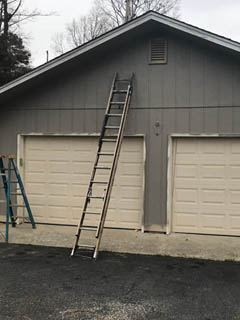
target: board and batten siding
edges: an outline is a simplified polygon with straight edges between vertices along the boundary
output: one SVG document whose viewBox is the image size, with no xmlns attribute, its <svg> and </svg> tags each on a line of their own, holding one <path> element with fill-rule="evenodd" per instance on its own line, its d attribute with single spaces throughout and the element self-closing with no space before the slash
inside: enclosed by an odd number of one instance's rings
<svg viewBox="0 0 240 320">
<path fill-rule="evenodd" d="M 54 76 L 54 72 L 29 90 L 1 106 L 3 121 L 0 127 L 0 135 L 5 138 L 0 140 L 0 147 L 1 153 L 16 153 L 17 147 L 17 134 L 24 133 L 68 134 L 77 133 L 91 134 L 100 132 L 104 111 L 113 77 L 116 70 L 123 77 L 134 71 L 133 96 L 125 131 L 127 135 L 145 135 L 146 151 L 145 188 L 144 210 L 145 214 L 145 226 L 161 226 L 164 231 L 166 223 L 167 175 L 167 161 L 168 135 L 173 133 L 184 134 L 240 134 L 240 59 L 224 51 L 170 32 L 164 35 L 168 41 L 168 63 L 159 65 L 149 65 L 149 39 L 159 36 L 157 32 L 153 35 L 136 36 L 133 41 L 124 40 L 119 47 L 109 45 L 106 50 L 101 49 L 100 53 L 89 53 L 87 57 L 83 59 L 84 63 L 78 60 L 58 72 L 59 76 Z M 158 129 L 155 125 L 156 121 L 161 125 Z"/>
</svg>

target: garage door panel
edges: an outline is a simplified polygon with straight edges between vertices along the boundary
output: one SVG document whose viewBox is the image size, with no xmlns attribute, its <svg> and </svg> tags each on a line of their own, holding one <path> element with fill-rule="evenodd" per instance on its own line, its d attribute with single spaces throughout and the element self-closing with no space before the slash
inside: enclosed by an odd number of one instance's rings
<svg viewBox="0 0 240 320">
<path fill-rule="evenodd" d="M 45 195 L 45 183 L 30 183 L 29 181 L 28 186 L 29 184 L 28 196 L 33 195 Z"/>
<path fill-rule="evenodd" d="M 230 170 L 229 174 L 229 178 L 232 179 L 237 180 L 235 179 L 240 180 L 240 165 L 237 165 L 234 163 L 229 164 L 231 165 L 231 169 L 230 167 L 229 172 Z M 240 158 L 239 161 L 240 163 Z"/>
<path fill-rule="evenodd" d="M 25 169 L 24 177 L 25 185 L 33 211 L 34 216 L 37 222 L 68 224 L 77 224 L 81 214 L 86 195 L 90 177 L 96 155 L 97 145 L 97 138 L 93 137 L 43 137 L 26 137 L 24 161 Z M 106 225 L 112 227 L 139 228 L 143 209 L 142 205 L 143 187 L 143 140 L 140 138 L 125 138 L 122 147 L 116 176 L 112 193 Z M 89 206 L 88 211 L 101 211 L 102 205 L 102 201 L 92 199 Z M 96 174 L 96 181 L 107 181 L 109 176 L 109 170 L 99 170 Z M 95 186 L 94 193 L 95 196 L 102 196 L 104 191 L 104 186 Z M 101 157 L 101 163 L 106 166 L 111 164 L 111 159 L 106 156 Z M 96 216 L 89 216 L 87 220 L 88 224 L 97 225 Z M 114 150 L 110 144 L 106 144 L 108 150 Z M 37 215 L 33 210 L 37 209 Z"/>
<path fill-rule="evenodd" d="M 196 189 L 177 189 L 176 187 L 175 194 L 175 199 L 176 203 L 196 203 L 198 198 L 198 190 Z"/>
<path fill-rule="evenodd" d="M 198 175 L 198 169 L 197 167 L 193 165 L 189 165 L 183 164 L 184 165 L 178 164 L 177 164 L 175 168 L 175 174 L 177 178 L 192 179 L 196 179 Z"/>
<path fill-rule="evenodd" d="M 34 161 L 29 161 L 28 160 L 27 165 L 29 169 L 32 173 L 45 173 L 47 169 L 47 162 L 42 160 L 32 160 Z"/>
<path fill-rule="evenodd" d="M 200 166 L 200 178 L 205 179 L 205 178 L 210 179 L 224 179 L 225 177 L 225 173 L 226 167 L 223 165 L 209 165 L 211 164 L 207 165 Z"/>
<path fill-rule="evenodd" d="M 190 228 L 196 229 L 198 224 L 197 221 L 198 217 L 195 213 L 189 212 L 188 213 L 184 212 L 175 212 L 175 216 L 176 222 L 175 220 L 176 231 L 180 231 L 180 229 L 181 227 L 188 228 L 192 227 Z"/>
<path fill-rule="evenodd" d="M 230 201 L 231 205 L 240 205 L 240 190 L 230 190 Z"/>
<path fill-rule="evenodd" d="M 240 215 L 240 139 L 214 138 L 180 138 L 175 140 L 175 156 L 173 172 L 173 231 L 178 232 L 187 232 L 213 234 L 240 235 L 239 225 Z M 236 227 L 234 230 L 234 223 L 236 223 Z"/>
<path fill-rule="evenodd" d="M 64 184 L 67 180 L 68 182 L 69 176 L 67 172 L 65 173 L 59 173 L 53 172 L 55 173 L 50 173 L 47 175 L 43 175 L 46 182 L 46 183 L 50 184 L 54 183 L 57 184 L 61 184 L 63 183 Z M 42 180 L 42 177 L 41 178 Z"/>
<path fill-rule="evenodd" d="M 191 154 L 195 155 L 197 153 L 198 147 L 194 142 L 195 141 L 188 139 L 190 140 L 185 140 L 187 141 L 183 144 L 177 144 L 177 152 L 181 157 L 182 153 L 183 155 L 188 154 L 188 155 Z"/>
<path fill-rule="evenodd" d="M 235 140 L 234 140 L 230 142 L 231 153 L 234 155 L 236 154 L 240 156 L 240 146 L 239 141 Z"/>
<path fill-rule="evenodd" d="M 89 181 L 89 174 L 83 174 L 71 173 L 70 171 L 69 175 L 70 173 L 71 184 L 72 186 L 79 185 L 79 183 L 82 185 L 88 185 Z"/>
<path fill-rule="evenodd" d="M 48 206 L 48 223 L 69 224 L 68 223 L 68 222 L 71 217 L 71 211 L 65 206 L 55 205 L 51 205 L 53 206 Z M 45 222 L 44 220 L 43 222 Z"/>
<path fill-rule="evenodd" d="M 230 215 L 230 218 L 229 227 L 232 231 L 236 231 L 240 232 L 240 218 L 239 213 L 237 216 L 237 214 L 235 215 Z"/>
<path fill-rule="evenodd" d="M 121 194 L 124 199 L 137 199 L 137 201 L 141 198 L 142 190 L 140 187 L 135 187 L 129 186 L 127 187 L 122 187 L 121 190 Z"/>
<path fill-rule="evenodd" d="M 226 203 L 226 198 L 227 196 L 225 190 L 215 190 L 207 189 L 203 189 L 201 190 L 200 191 L 200 198 L 202 203 L 205 204 L 212 204 L 225 205 Z"/>
<path fill-rule="evenodd" d="M 61 184 L 53 183 L 49 183 L 48 186 L 48 191 L 49 195 L 60 196 L 60 197 L 63 196 L 68 196 L 69 192 L 69 185 L 67 184 Z"/>
<path fill-rule="evenodd" d="M 34 219 L 40 222 L 44 222 L 45 216 L 45 210 L 43 206 L 41 205 L 39 205 L 31 204 L 31 209 L 33 213 L 34 211 Z"/>
<path fill-rule="evenodd" d="M 211 229 L 211 230 L 215 229 L 216 231 L 219 230 L 224 230 L 226 227 L 226 222 L 225 215 L 222 215 L 217 212 L 213 213 L 209 213 L 205 212 L 201 214 L 201 226 L 205 229 Z"/>
<path fill-rule="evenodd" d="M 207 143 L 197 144 L 199 145 L 199 149 L 204 156 L 204 154 L 213 155 L 223 155 L 225 152 L 225 142 L 222 141 L 217 139 L 208 139 Z"/>
<path fill-rule="evenodd" d="M 142 177 L 136 176 L 131 176 L 133 175 L 129 176 L 126 175 L 119 177 L 116 178 L 117 183 L 122 185 L 123 186 L 137 186 L 137 188 L 140 184 L 141 186 L 142 181 Z"/>
<path fill-rule="evenodd" d="M 31 183 L 45 184 L 46 182 L 46 174 L 44 173 L 30 173 L 30 172 L 25 174 L 25 184 L 33 184 Z M 31 192 L 31 188 L 29 191 Z"/>
<path fill-rule="evenodd" d="M 70 163 L 69 161 L 57 160 L 52 160 L 48 162 L 48 171 L 52 173 L 67 173 L 68 175 Z"/>
<path fill-rule="evenodd" d="M 50 161 L 66 161 L 68 159 L 68 155 L 69 151 L 68 150 L 64 151 L 57 150 L 51 149 L 52 150 L 47 150 L 48 151 L 47 156 L 47 160 Z M 42 155 L 43 153 L 42 157 L 43 156 L 46 154 L 46 150 L 45 152 L 43 150 Z"/>
<path fill-rule="evenodd" d="M 75 174 L 85 174 L 83 175 L 91 174 L 91 170 L 92 168 L 91 163 L 82 161 L 77 161 L 79 162 L 74 161 L 72 166 L 72 164 L 70 164 L 71 168 L 71 171 Z"/>
<path fill-rule="evenodd" d="M 122 175 L 129 175 L 129 172 L 131 172 L 131 175 L 141 175 L 142 169 L 141 165 L 138 164 L 140 163 L 131 163 L 123 162 L 119 168 L 119 169 L 122 173 Z"/>
<path fill-rule="evenodd" d="M 45 195 L 37 196 L 30 196 L 32 195 L 28 196 L 28 199 L 31 204 L 32 207 L 32 205 L 37 206 L 44 206 L 45 204 Z"/>
</svg>

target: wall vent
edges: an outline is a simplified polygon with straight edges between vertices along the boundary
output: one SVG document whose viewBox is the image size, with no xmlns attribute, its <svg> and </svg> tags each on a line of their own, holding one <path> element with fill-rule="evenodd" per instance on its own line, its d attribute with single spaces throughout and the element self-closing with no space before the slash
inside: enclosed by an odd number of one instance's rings
<svg viewBox="0 0 240 320">
<path fill-rule="evenodd" d="M 157 39 L 152 39 L 150 42 L 150 63 L 153 64 L 162 64 L 167 63 L 167 43 L 166 39 L 159 38 Z"/>
</svg>

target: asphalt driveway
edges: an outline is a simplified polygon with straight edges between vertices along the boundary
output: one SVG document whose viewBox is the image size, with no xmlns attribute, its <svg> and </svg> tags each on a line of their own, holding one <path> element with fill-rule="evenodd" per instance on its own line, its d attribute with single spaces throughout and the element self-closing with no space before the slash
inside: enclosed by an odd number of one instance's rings
<svg viewBox="0 0 240 320">
<path fill-rule="evenodd" d="M 154 256 L 106 253 L 101 252 L 97 262 L 79 257 L 69 259 L 69 249 L 63 248 L 8 244 L 0 244 L 0 320 L 8 320 L 12 319 L 23 320 L 54 319 L 58 320 L 87 319 L 126 320 L 130 319 L 143 320 L 147 319 L 210 320 L 240 320 L 240 264 L 232 261 L 221 262 Z"/>
</svg>

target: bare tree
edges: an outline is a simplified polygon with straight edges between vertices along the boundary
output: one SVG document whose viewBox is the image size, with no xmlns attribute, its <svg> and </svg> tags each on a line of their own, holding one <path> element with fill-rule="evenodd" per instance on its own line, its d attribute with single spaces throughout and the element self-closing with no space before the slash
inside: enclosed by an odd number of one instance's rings
<svg viewBox="0 0 240 320">
<path fill-rule="evenodd" d="M 0 34 L 3 33 L 7 34 L 9 30 L 15 34 L 16 30 L 22 22 L 28 19 L 32 19 L 39 16 L 48 16 L 54 14 L 52 13 L 46 13 L 46 14 L 41 12 L 37 9 L 30 10 L 25 7 L 24 4 L 24 0 L 0 0 Z"/>
<path fill-rule="evenodd" d="M 180 0 L 95 0 L 94 4 L 98 9 L 99 12 L 103 12 L 112 22 L 116 26 L 118 26 L 125 22 L 134 18 L 139 15 L 144 14 L 142 13 L 152 10 L 164 14 L 175 16 L 179 13 L 179 6 Z"/>
<path fill-rule="evenodd" d="M 104 14 L 98 11 L 98 8 L 94 6 L 88 15 L 82 16 L 78 19 L 73 19 L 71 23 L 67 24 L 66 28 L 64 33 L 57 33 L 53 38 L 52 43 L 53 41 L 52 48 L 56 54 L 60 54 L 64 53 L 68 49 L 72 49 L 86 42 L 91 40 L 104 33 L 111 29 L 113 26 L 108 17 Z"/>
<path fill-rule="evenodd" d="M 173 15 L 176 16 L 179 11 L 179 7 L 178 7 L 180 0 L 95 0 L 92 8 L 89 14 L 85 16 L 81 16 L 78 20 L 74 19 L 71 23 L 67 25 L 64 33 L 59 33 L 54 36 L 52 47 L 56 54 L 63 54 L 67 49 L 71 49 L 84 43 L 122 24 L 127 21 L 132 19 L 141 14 L 150 10 L 153 10 L 163 14 Z"/>
<path fill-rule="evenodd" d="M 54 52 L 56 55 L 60 55 L 67 51 L 69 49 L 67 43 L 66 45 L 66 40 L 65 33 L 61 32 L 60 32 L 58 33 L 57 33 L 53 36 L 52 41 L 51 47 Z"/>
<path fill-rule="evenodd" d="M 68 24 L 66 29 L 67 31 L 69 44 L 73 46 L 77 46 L 82 44 L 90 40 L 95 38 L 100 35 L 109 30 L 110 26 L 108 20 L 108 18 L 104 15 L 99 14 L 96 10 L 92 10 L 89 15 L 80 17 L 78 20 L 73 19 L 72 23 Z"/>
</svg>

